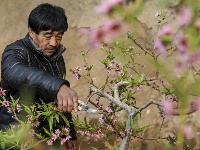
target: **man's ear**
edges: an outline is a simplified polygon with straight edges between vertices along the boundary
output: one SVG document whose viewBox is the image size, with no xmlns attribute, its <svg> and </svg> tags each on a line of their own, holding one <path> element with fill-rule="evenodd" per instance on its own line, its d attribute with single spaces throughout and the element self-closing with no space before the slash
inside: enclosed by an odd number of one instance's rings
<svg viewBox="0 0 200 150">
<path fill-rule="evenodd" d="M 28 31 L 30 36 L 33 40 L 34 32 L 29 26 Z"/>
</svg>

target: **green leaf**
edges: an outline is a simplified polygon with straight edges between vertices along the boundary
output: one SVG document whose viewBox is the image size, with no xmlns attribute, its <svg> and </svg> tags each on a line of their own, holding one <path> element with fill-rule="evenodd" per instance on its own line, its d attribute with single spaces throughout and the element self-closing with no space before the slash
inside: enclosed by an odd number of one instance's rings
<svg viewBox="0 0 200 150">
<path fill-rule="evenodd" d="M 41 115 L 47 116 L 47 117 L 53 114 L 55 112 L 49 111 L 45 111 L 47 112 L 42 112 Z"/>
<path fill-rule="evenodd" d="M 55 117 L 56 120 L 59 124 L 59 115 L 56 114 Z"/>
<path fill-rule="evenodd" d="M 67 116 L 65 116 L 61 113 L 59 113 L 59 116 L 63 119 L 65 123 L 69 126 L 69 122 L 66 117 Z"/>
<path fill-rule="evenodd" d="M 162 89 L 159 91 L 162 95 L 162 93 L 169 93 L 169 90 L 167 89 Z"/>
<path fill-rule="evenodd" d="M 52 102 L 50 103 L 47 104 L 47 105 L 50 109 L 54 110 L 54 103 Z"/>
<path fill-rule="evenodd" d="M 36 133 L 36 135 L 39 139 L 44 139 L 45 137 L 40 134 L 38 134 Z M 48 131 L 47 131 L 48 132 Z M 50 134 L 50 133 L 49 133 Z M 51 135 L 50 135 L 51 136 Z"/>
<path fill-rule="evenodd" d="M 120 150 L 120 148 L 119 147 L 115 145 L 115 150 Z"/>
<path fill-rule="evenodd" d="M 144 74 L 140 74 L 135 78 L 134 82 L 135 80 L 135 83 L 142 83 L 144 79 L 145 75 Z"/>
<path fill-rule="evenodd" d="M 84 123 L 85 127 L 88 127 L 88 125 L 86 117 L 84 117 Z"/>
<path fill-rule="evenodd" d="M 22 104 L 22 106 L 23 106 L 25 111 L 29 114 L 31 114 L 32 111 L 31 110 L 28 106 Z"/>
<path fill-rule="evenodd" d="M 145 125 L 147 126 L 144 126 L 135 130 L 137 131 L 135 132 L 139 133 L 143 131 L 145 129 L 151 126 L 149 125 Z"/>
<path fill-rule="evenodd" d="M 45 133 L 49 135 L 51 138 L 52 135 L 47 129 L 43 127 Z"/>
<path fill-rule="evenodd" d="M 53 127 L 53 118 L 54 118 L 52 114 L 49 118 L 48 116 L 48 120 L 50 131 L 51 131 Z"/>
</svg>

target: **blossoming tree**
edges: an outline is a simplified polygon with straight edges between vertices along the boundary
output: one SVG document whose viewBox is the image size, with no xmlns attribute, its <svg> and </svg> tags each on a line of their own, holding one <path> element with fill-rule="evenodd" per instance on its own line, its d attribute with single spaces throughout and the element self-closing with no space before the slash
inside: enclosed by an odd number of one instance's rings
<svg viewBox="0 0 200 150">
<path fill-rule="evenodd" d="M 85 126 L 79 125 L 80 129 L 78 132 L 84 135 L 97 138 L 103 138 L 109 135 L 114 134 L 122 139 L 119 149 L 128 149 L 131 139 L 155 140 L 162 139 L 166 139 L 170 144 L 171 148 L 195 149 L 195 145 L 187 145 L 187 139 L 191 139 L 194 135 L 191 124 L 186 123 L 187 116 L 199 110 L 199 70 L 198 66 L 199 58 L 199 10 L 199 1 L 189 1 L 185 0 L 179 1 L 174 5 L 176 28 L 171 27 L 166 21 L 166 12 L 158 12 L 154 15 L 158 20 L 159 28 L 152 44 L 153 48 L 148 50 L 137 41 L 137 37 L 128 29 L 126 25 L 134 24 L 135 19 L 140 12 L 145 11 L 143 7 L 146 2 L 139 0 L 134 1 L 112 0 L 102 1 L 95 9 L 96 13 L 103 14 L 107 14 L 109 19 L 98 28 L 91 29 L 87 28 L 80 29 L 80 32 L 87 35 L 92 48 L 98 47 L 107 52 L 105 59 L 100 60 L 108 74 L 105 77 L 105 82 L 100 85 L 96 84 L 90 72 L 95 67 L 90 65 L 86 61 L 86 56 L 88 52 L 83 52 L 85 64 L 84 69 L 78 68 L 70 70 L 77 80 L 83 76 L 91 85 L 88 101 L 98 108 L 100 113 L 99 120 L 99 124 L 93 126 L 88 124 Z M 156 137 L 149 139 L 141 136 L 140 132 L 144 132 L 148 126 L 143 126 L 135 127 L 137 116 L 141 115 L 143 111 L 151 105 L 156 105 L 163 120 L 170 117 L 177 116 L 179 121 L 177 124 L 180 128 L 176 130 L 173 134 L 166 135 L 163 137 Z M 150 90 L 157 91 L 158 99 L 154 99 L 150 98 L 144 105 L 138 105 L 137 93 L 147 86 Z M 152 64 L 155 73 L 153 77 L 145 74 L 145 65 L 142 59 L 149 59 L 148 63 Z M 126 122 L 120 122 L 120 118 L 116 118 L 116 113 L 123 109 L 127 111 L 127 118 Z M 108 105 L 104 106 L 100 98 L 107 98 L 110 102 Z M 116 51 L 120 51 L 125 59 L 117 59 Z M 171 1 L 167 1 L 156 1 L 166 5 L 166 7 L 170 7 Z M 116 36 L 120 35 L 126 31 L 125 37 L 121 36 L 116 40 Z M 98 97 L 93 98 L 94 95 L 98 95 Z M 87 70 L 86 74 L 83 70 Z"/>
</svg>

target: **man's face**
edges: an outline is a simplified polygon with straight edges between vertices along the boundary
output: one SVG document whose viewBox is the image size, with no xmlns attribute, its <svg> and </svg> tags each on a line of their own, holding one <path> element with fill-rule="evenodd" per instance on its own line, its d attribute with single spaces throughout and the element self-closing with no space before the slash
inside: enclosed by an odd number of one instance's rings
<svg viewBox="0 0 200 150">
<path fill-rule="evenodd" d="M 38 33 L 40 34 L 37 34 L 29 28 L 29 34 L 34 43 L 39 47 L 45 56 L 50 57 L 56 50 L 56 49 L 59 45 L 62 39 L 62 37 L 64 33 L 65 32 L 51 31 L 52 30 L 43 31 L 43 30 Z"/>
</svg>

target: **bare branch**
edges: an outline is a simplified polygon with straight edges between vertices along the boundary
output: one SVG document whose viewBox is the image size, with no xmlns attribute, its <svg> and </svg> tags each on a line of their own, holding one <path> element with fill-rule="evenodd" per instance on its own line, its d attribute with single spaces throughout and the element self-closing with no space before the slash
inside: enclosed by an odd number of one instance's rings
<svg viewBox="0 0 200 150">
<path fill-rule="evenodd" d="M 160 140 L 167 139 L 167 137 L 163 137 L 151 138 L 145 138 L 137 136 L 132 136 L 135 138 L 137 138 L 143 140 Z"/>
<path fill-rule="evenodd" d="M 106 93 L 101 91 L 94 87 L 91 87 L 91 91 L 96 92 L 98 94 L 102 95 L 102 96 L 107 98 L 109 100 L 114 103 L 119 107 L 125 109 L 123 110 L 131 111 L 129 110 L 133 107 L 128 106 L 126 103 L 122 103 L 119 98 L 112 97 L 112 96 Z"/>
<path fill-rule="evenodd" d="M 154 104 L 158 106 L 159 107 L 163 107 L 161 103 L 161 101 L 156 101 L 151 99 L 150 101 L 138 109 L 137 109 L 133 115 L 134 118 L 138 113 L 139 113 L 145 109 L 152 104 Z"/>
<path fill-rule="evenodd" d="M 130 136 L 128 135 L 124 138 L 123 139 L 123 140 L 120 146 L 120 150 L 127 150 L 128 148 L 129 143 L 130 139 Z"/>
<path fill-rule="evenodd" d="M 118 89 L 120 86 L 127 85 L 130 83 L 126 81 L 122 81 L 124 82 L 120 82 L 116 84 L 115 83 L 114 90 L 114 97 L 117 99 L 119 99 L 119 93 Z"/>
</svg>

